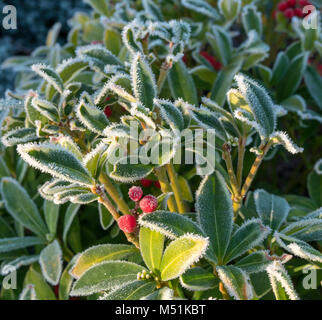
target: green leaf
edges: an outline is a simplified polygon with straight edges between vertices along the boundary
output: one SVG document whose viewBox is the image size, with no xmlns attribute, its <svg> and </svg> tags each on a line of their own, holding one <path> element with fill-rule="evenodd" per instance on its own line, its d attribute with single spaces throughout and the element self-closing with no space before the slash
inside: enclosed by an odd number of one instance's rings
<svg viewBox="0 0 322 320">
<path fill-rule="evenodd" d="M 121 37 L 118 31 L 117 31 L 109 27 L 105 29 L 104 35 L 104 39 L 103 39 L 105 47 L 115 55 L 118 55 L 121 49 L 122 45 Z"/>
<path fill-rule="evenodd" d="M 62 271 L 62 251 L 59 244 L 57 239 L 43 249 L 40 254 L 39 261 L 41 267 L 42 273 L 47 282 L 53 285 L 58 285 Z"/>
<path fill-rule="evenodd" d="M 175 99 L 181 98 L 185 101 L 189 103 L 194 105 L 198 105 L 198 99 L 197 90 L 192 77 L 189 73 L 183 61 L 179 60 L 178 62 L 174 63 L 172 67 L 168 73 L 168 81 L 172 96 Z"/>
<path fill-rule="evenodd" d="M 79 58 L 88 63 L 93 70 L 98 72 L 104 75 L 107 73 L 115 73 L 119 71 L 123 71 L 124 68 L 120 60 L 115 56 L 108 50 L 101 45 L 97 44 L 98 45 L 89 45 L 77 48 L 76 53 Z"/>
<path fill-rule="evenodd" d="M 307 183 L 309 194 L 312 200 L 314 201 L 318 208 L 322 206 L 322 175 L 317 174 L 315 171 L 313 171 L 309 174 L 308 179 L 308 183 Z"/>
<path fill-rule="evenodd" d="M 173 300 L 174 292 L 170 288 L 166 287 L 164 287 L 148 295 L 141 298 L 139 299 L 142 300 Z"/>
<path fill-rule="evenodd" d="M 156 231 L 151 230 L 147 228 L 141 227 L 139 237 L 141 254 L 145 263 L 150 270 L 155 273 L 159 272 L 163 252 L 164 244 L 164 235 Z"/>
<path fill-rule="evenodd" d="M 71 58 L 64 61 L 59 65 L 57 67 L 57 71 L 59 74 L 64 84 L 70 83 L 73 80 L 85 69 L 88 67 L 88 63 L 81 60 L 82 59 L 76 58 Z"/>
<path fill-rule="evenodd" d="M 48 143 L 36 144 L 29 143 L 24 145 L 19 145 L 17 149 L 18 152 L 25 161 L 31 166 L 44 172 L 48 173 L 57 178 L 74 183 L 74 182 L 91 187 L 94 183 L 94 181 L 87 169 L 83 165 L 72 153 L 59 146 Z"/>
<path fill-rule="evenodd" d="M 173 104 L 170 101 L 158 99 L 154 99 L 154 104 L 159 108 L 161 115 L 163 119 L 170 127 L 173 131 L 177 130 L 182 131 L 184 128 L 184 121 L 183 116 L 179 108 L 178 108 Z"/>
<path fill-rule="evenodd" d="M 251 4 L 252 5 L 248 5 L 243 8 L 242 16 L 242 20 L 244 29 L 247 34 L 252 30 L 255 30 L 261 37 L 262 33 L 262 19 L 261 14 L 257 9 L 255 5 Z"/>
<path fill-rule="evenodd" d="M 88 295 L 105 290 L 110 290 L 118 287 L 126 283 L 134 281 L 137 279 L 137 274 L 143 270 L 147 270 L 141 266 L 134 263 L 123 261 L 105 261 L 98 264 L 94 265 L 85 271 L 75 283 L 72 290 L 71 295 L 74 296 L 81 296 Z"/>
<path fill-rule="evenodd" d="M 50 233 L 54 236 L 56 235 L 57 225 L 58 220 L 59 216 L 59 205 L 57 205 L 50 201 L 46 200 L 44 202 L 44 217 L 48 228 Z"/>
<path fill-rule="evenodd" d="M 222 107 L 224 104 L 226 100 L 226 95 L 228 91 L 232 84 L 232 82 L 236 74 L 240 71 L 242 64 L 242 60 L 238 60 L 237 62 L 232 63 L 229 65 L 223 68 L 218 74 L 212 88 L 210 98 L 215 101 L 218 105 Z"/>
<path fill-rule="evenodd" d="M 290 62 L 290 60 L 286 54 L 287 53 L 281 52 L 277 55 L 273 68 L 272 73 L 271 85 L 277 86 L 280 83 L 284 76 L 287 72 Z"/>
<path fill-rule="evenodd" d="M 282 264 L 278 261 L 274 261 L 271 265 L 267 267 L 267 272 L 277 301 L 278 300 L 299 300 L 299 298 L 295 290 L 290 277 L 285 269 Z"/>
<path fill-rule="evenodd" d="M 7 252 L 19 249 L 37 245 L 42 244 L 44 244 L 44 241 L 36 237 L 29 236 L 27 237 L 18 237 L 4 238 L 0 239 L 0 252 Z"/>
<path fill-rule="evenodd" d="M 182 0 L 181 2 L 183 6 L 187 8 L 202 14 L 212 19 L 216 20 L 220 20 L 220 16 L 217 10 L 208 3 L 207 1 L 203 0 Z"/>
<path fill-rule="evenodd" d="M 307 66 L 307 67 L 304 73 L 304 78 L 307 88 L 315 102 L 319 107 L 322 111 L 322 93 L 320 89 L 322 86 L 322 78 L 315 69 L 311 66 Z"/>
<path fill-rule="evenodd" d="M 303 77 L 304 72 L 307 65 L 308 57 L 309 53 L 307 51 L 296 56 L 292 59 L 286 72 L 284 76 L 279 83 L 283 83 L 283 85 L 277 88 L 277 94 L 279 99 L 282 100 L 287 98 L 295 93 L 300 84 Z"/>
<path fill-rule="evenodd" d="M 164 254 L 162 258 L 160 269 L 161 273 L 161 278 L 164 282 L 178 277 L 186 271 L 191 265 L 199 260 L 205 253 L 209 243 L 207 239 L 199 236 L 190 234 L 186 234 L 171 242 L 165 250 Z"/>
<path fill-rule="evenodd" d="M 267 267 L 271 262 L 267 253 L 268 252 L 262 251 L 258 251 L 250 254 L 246 256 L 240 260 L 235 264 L 235 266 L 240 268 L 246 272 L 248 274 L 261 272 L 266 270 Z"/>
<path fill-rule="evenodd" d="M 101 15 L 106 16 L 108 17 L 110 14 L 108 7 L 108 2 L 104 0 L 84 0 L 84 2 L 90 5 L 95 11 Z"/>
<path fill-rule="evenodd" d="M 60 119 L 57 107 L 52 103 L 49 101 L 43 99 L 37 98 L 33 98 L 31 104 L 32 102 L 32 106 L 41 114 L 48 119 L 56 123 L 60 123 Z"/>
<path fill-rule="evenodd" d="M 99 245 L 91 247 L 80 254 L 80 255 L 72 268 L 71 273 L 75 278 L 79 278 L 89 269 L 94 266 L 106 261 L 115 260 L 122 260 L 127 258 L 138 250 L 134 246 L 122 244 L 102 244 L 104 245 Z"/>
<path fill-rule="evenodd" d="M 65 213 L 64 219 L 63 238 L 64 243 L 66 244 L 67 240 L 67 236 L 70 229 L 73 221 L 80 208 L 80 204 L 70 203 Z"/>
<path fill-rule="evenodd" d="M 232 236 L 228 247 L 225 255 L 224 262 L 227 263 L 242 255 L 251 249 L 261 244 L 266 237 L 267 237 L 271 230 L 268 228 L 262 225 L 262 221 L 259 219 L 252 219 L 247 221 L 236 230 Z"/>
<path fill-rule="evenodd" d="M 38 300 L 36 295 L 36 291 L 35 290 L 34 285 L 30 284 L 27 284 L 21 293 L 19 297 L 19 300 Z"/>
<path fill-rule="evenodd" d="M 103 111 L 102 111 L 95 106 L 94 105 L 90 105 L 83 100 L 81 100 L 76 109 L 76 114 L 78 118 L 82 123 L 87 128 L 95 133 L 102 135 L 104 130 L 109 124 L 109 122 L 106 116 Z"/>
<path fill-rule="evenodd" d="M 256 208 L 257 213 L 263 222 L 263 224 L 267 225 L 273 230 L 278 230 L 282 225 L 285 221 L 288 215 L 291 208 L 290 207 L 285 199 L 269 193 L 262 189 L 259 189 L 254 192 L 254 196 Z"/>
<path fill-rule="evenodd" d="M 253 297 L 253 291 L 248 275 L 241 269 L 234 266 L 221 266 L 216 268 L 218 273 L 218 275 L 224 286 L 228 292 L 230 296 L 237 300 L 251 300 Z"/>
<path fill-rule="evenodd" d="M 5 206 L 7 210 L 13 218 L 19 222 L 27 228 L 38 235 L 42 238 L 45 238 L 48 231 L 45 224 L 42 219 L 36 205 L 35 204 L 25 190 L 14 178 L 6 177 L 1 179 L 1 194 L 4 201 Z"/>
<path fill-rule="evenodd" d="M 180 282 L 182 286 L 186 289 L 193 291 L 202 291 L 211 289 L 217 286 L 218 286 L 218 281 L 212 273 L 200 267 L 195 267 L 188 270 L 183 274 L 180 277 Z"/>
<path fill-rule="evenodd" d="M 40 272 L 33 264 L 29 269 L 25 277 L 24 282 L 25 285 L 29 284 L 33 285 L 35 290 L 37 299 L 40 300 L 56 300 L 55 294 L 54 293 L 51 288 L 45 280 Z"/>
<path fill-rule="evenodd" d="M 154 167 L 152 164 L 145 164 L 141 163 L 141 158 L 134 156 L 130 156 L 123 159 L 121 159 L 115 164 L 113 172 L 110 173 L 110 177 L 118 181 L 125 183 L 130 183 L 141 179 L 147 176 L 153 171 Z"/>
<path fill-rule="evenodd" d="M 64 270 L 61 276 L 59 284 L 59 292 L 58 290 L 59 296 L 59 300 L 69 300 L 69 294 L 72 287 L 73 280 L 74 280 L 70 273 L 71 269 L 73 266 L 78 256 L 76 254 L 68 264 Z"/>
<path fill-rule="evenodd" d="M 105 207 L 105 206 L 100 203 L 98 205 L 99 217 L 100 223 L 103 230 L 106 230 L 112 226 L 114 222 L 114 220 L 111 214 Z"/>
<path fill-rule="evenodd" d="M 260 133 L 262 137 L 266 138 L 270 136 L 275 130 L 276 126 L 276 113 L 274 109 L 274 104 L 271 98 L 264 88 L 260 86 L 257 82 L 239 73 L 235 78 L 238 85 L 239 89 L 245 98 L 248 104 L 251 109 L 256 121 L 260 126 Z"/>
<path fill-rule="evenodd" d="M 201 184 L 196 195 L 196 209 L 200 225 L 208 237 L 216 255 L 218 262 L 222 262 L 228 246 L 232 230 L 233 220 L 233 213 L 231 197 L 227 187 L 225 181 L 219 172 L 215 172 L 213 175 L 205 177 Z"/>
<path fill-rule="evenodd" d="M 16 128 L 14 129 L 9 131 L 4 135 L 2 136 L 1 141 L 6 147 L 9 147 L 28 142 L 34 141 L 38 139 L 37 135 L 36 134 L 36 130 L 33 128 Z"/>
<path fill-rule="evenodd" d="M 148 281 L 144 280 L 139 280 L 129 283 L 125 284 L 115 289 L 101 298 L 101 300 L 138 300 L 149 295 L 155 290 L 156 286 L 155 282 Z"/>
<path fill-rule="evenodd" d="M 133 58 L 131 65 L 131 73 L 132 87 L 136 98 L 138 102 L 139 102 L 145 107 L 152 110 L 153 106 L 153 101 L 157 95 L 157 91 L 155 77 L 153 73 L 151 68 L 141 53 L 136 53 Z"/>
</svg>

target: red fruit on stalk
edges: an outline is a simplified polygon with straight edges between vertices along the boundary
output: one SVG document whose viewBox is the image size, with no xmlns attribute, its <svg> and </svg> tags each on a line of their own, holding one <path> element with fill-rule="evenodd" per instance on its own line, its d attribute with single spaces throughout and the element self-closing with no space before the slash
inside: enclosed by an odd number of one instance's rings
<svg viewBox="0 0 322 320">
<path fill-rule="evenodd" d="M 128 193 L 129 197 L 132 201 L 138 201 L 142 198 L 143 194 L 143 191 L 141 187 L 137 186 L 133 186 L 129 189 Z"/>
<path fill-rule="evenodd" d="M 161 186 L 159 181 L 155 181 L 154 184 L 156 188 L 161 189 Z"/>
<path fill-rule="evenodd" d="M 306 0 L 299 0 L 299 5 L 303 7 L 309 5 L 311 5 L 311 2 Z"/>
<path fill-rule="evenodd" d="M 148 195 L 144 197 L 143 198 L 139 203 L 141 210 L 145 213 L 150 213 L 155 211 L 158 205 L 158 201 L 157 198 L 152 195 Z"/>
<path fill-rule="evenodd" d="M 125 216 L 121 216 L 117 221 L 119 227 L 122 231 L 127 233 L 131 233 L 135 230 L 137 223 L 135 217 L 131 215 L 123 215 Z"/>
<path fill-rule="evenodd" d="M 278 5 L 278 10 L 281 11 L 285 11 L 288 7 L 287 2 L 280 2 Z"/>
<path fill-rule="evenodd" d="M 104 112 L 107 118 L 109 118 L 112 114 L 112 109 L 108 106 L 106 106 L 104 110 Z"/>
<path fill-rule="evenodd" d="M 293 9 L 289 8 L 284 11 L 284 16 L 289 19 L 292 19 L 294 17 L 295 13 Z"/>
<path fill-rule="evenodd" d="M 152 183 L 152 180 L 146 179 L 141 179 L 141 181 L 140 181 L 142 186 L 145 187 L 150 187 Z"/>
</svg>

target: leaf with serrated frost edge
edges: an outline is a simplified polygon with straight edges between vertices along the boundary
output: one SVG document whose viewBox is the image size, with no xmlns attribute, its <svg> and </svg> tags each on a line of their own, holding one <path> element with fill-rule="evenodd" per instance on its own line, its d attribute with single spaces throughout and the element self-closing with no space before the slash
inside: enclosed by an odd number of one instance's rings
<svg viewBox="0 0 322 320">
<path fill-rule="evenodd" d="M 161 279 L 165 281 L 177 278 L 187 270 L 192 264 L 197 262 L 203 257 L 205 253 L 209 243 L 208 238 L 201 237 L 193 234 L 186 234 L 171 242 L 165 250 L 162 259 L 160 267 L 161 275 Z"/>
<path fill-rule="evenodd" d="M 20 145 L 16 148 L 21 157 L 31 166 L 44 172 L 48 173 L 57 178 L 74 183 L 75 182 L 81 185 L 84 185 L 90 187 L 95 183 L 93 179 L 88 171 L 76 157 L 71 153 L 62 147 L 57 145 L 46 143 L 39 144 L 29 143 L 30 144 Z M 47 160 L 43 163 L 35 157 L 32 153 L 39 155 L 45 151 L 46 149 L 47 153 L 50 150 L 55 154 L 50 155 L 50 158 L 47 154 Z M 67 160 L 67 163 L 59 165 L 52 160 L 53 155 L 61 161 L 65 156 L 65 160 Z"/>
</svg>

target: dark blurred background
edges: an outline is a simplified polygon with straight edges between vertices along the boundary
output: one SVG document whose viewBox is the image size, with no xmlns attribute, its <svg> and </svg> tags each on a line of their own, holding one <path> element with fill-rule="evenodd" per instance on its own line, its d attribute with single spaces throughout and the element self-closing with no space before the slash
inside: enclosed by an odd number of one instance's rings
<svg viewBox="0 0 322 320">
<path fill-rule="evenodd" d="M 62 30 L 60 34 L 60 43 L 65 41 L 68 30 L 68 21 L 76 11 L 83 10 L 81 11 L 89 10 L 89 6 L 85 4 L 82 0 L 14 0 L 8 1 L 4 0 L 0 0 L 0 64 L 8 57 L 14 55 L 21 54 L 25 55 L 30 54 L 33 49 L 45 43 L 47 32 L 56 22 L 62 23 Z M 7 5 L 12 5 L 16 7 L 17 11 L 17 30 L 5 30 L 2 26 L 2 19 L 7 15 L 2 13 L 3 7 Z M 4 71 L 0 70 L 0 97 L 2 97 L 6 88 L 13 88 L 14 73 L 7 69 Z"/>
</svg>

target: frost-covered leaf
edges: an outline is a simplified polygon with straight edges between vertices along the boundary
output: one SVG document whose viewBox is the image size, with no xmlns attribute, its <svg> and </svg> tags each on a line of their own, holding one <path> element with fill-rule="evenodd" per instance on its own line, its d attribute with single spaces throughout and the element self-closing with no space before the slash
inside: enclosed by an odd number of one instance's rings
<svg viewBox="0 0 322 320">
<path fill-rule="evenodd" d="M 156 289 L 156 285 L 154 282 L 143 280 L 137 280 L 132 282 L 131 282 L 118 287 L 102 297 L 100 300 L 138 300 L 151 294 Z"/>
<path fill-rule="evenodd" d="M 59 284 L 58 293 L 59 300 L 69 300 L 69 296 L 73 281 L 74 280 L 70 273 L 70 271 L 76 260 L 78 256 L 76 255 L 75 255 L 68 264 L 64 270 L 61 276 Z"/>
<path fill-rule="evenodd" d="M 271 83 L 275 86 L 279 84 L 283 78 L 286 73 L 290 63 L 290 59 L 289 58 L 285 52 L 280 52 L 276 57 L 272 72 L 272 76 Z"/>
<path fill-rule="evenodd" d="M 94 45 L 89 45 L 77 48 L 76 53 L 78 57 L 82 59 L 89 64 L 92 69 L 105 75 L 107 73 L 115 73 L 119 71 L 123 71 L 124 68 L 120 60 L 108 50 L 101 45 L 96 44 Z"/>
<path fill-rule="evenodd" d="M 59 123 L 60 119 L 58 110 L 56 106 L 51 102 L 44 99 L 37 98 L 33 98 L 31 104 L 32 102 L 32 106 L 41 114 L 48 119 L 54 122 Z"/>
<path fill-rule="evenodd" d="M 172 67 L 168 73 L 168 79 L 169 85 L 173 99 L 177 99 L 181 98 L 185 101 L 191 104 L 196 105 L 198 104 L 198 99 L 197 90 L 194 81 L 192 77 L 189 73 L 183 61 L 179 60 L 178 62 L 174 63 Z"/>
<path fill-rule="evenodd" d="M 41 64 L 36 64 L 32 65 L 32 70 L 35 72 L 51 85 L 61 94 L 63 94 L 64 88 L 63 82 L 61 78 L 57 72 L 55 70 L 48 66 Z"/>
<path fill-rule="evenodd" d="M 104 130 L 109 124 L 109 122 L 103 111 L 102 111 L 95 106 L 94 105 L 90 105 L 83 100 L 81 100 L 77 107 L 76 112 L 77 116 L 84 126 L 88 128 L 90 130 L 96 133 L 101 135 Z"/>
<path fill-rule="evenodd" d="M 20 267 L 25 266 L 31 265 L 33 263 L 38 261 L 39 259 L 39 255 L 35 254 L 37 255 L 20 255 L 19 257 L 12 260 L 8 261 L 1 266 L 1 275 L 3 275 L 3 276 L 10 273 L 11 272 L 13 268 L 17 271 Z"/>
<path fill-rule="evenodd" d="M 78 204 L 72 203 L 67 207 L 64 218 L 63 235 L 63 240 L 66 245 L 67 242 L 67 236 L 73 221 L 80 208 L 80 205 Z"/>
<path fill-rule="evenodd" d="M 263 251 L 256 251 L 246 256 L 240 260 L 235 264 L 234 263 L 235 266 L 240 268 L 246 272 L 248 274 L 261 272 L 266 270 L 266 268 L 270 263 L 271 265 L 271 260 L 270 260 L 267 252 Z"/>
<path fill-rule="evenodd" d="M 28 143 L 30 144 L 18 145 L 17 151 L 26 162 L 33 167 L 50 174 L 55 177 L 73 183 L 75 182 L 87 186 L 93 186 L 94 181 L 87 169 L 82 164 L 73 154 L 60 146 L 47 143 L 37 144 Z"/>
<path fill-rule="evenodd" d="M 41 238 L 45 238 L 45 236 L 48 231 L 46 226 L 44 222 L 41 217 L 37 207 L 24 188 L 14 179 L 9 177 L 6 177 L 1 179 L 1 194 L 6 208 L 10 215 L 16 220 L 29 229 L 33 232 L 40 236 Z"/>
<path fill-rule="evenodd" d="M 218 3 L 218 7 L 220 11 L 220 12 L 225 18 L 227 22 L 228 20 L 230 25 L 235 19 L 236 19 L 239 14 L 241 8 L 242 2 L 241 0 L 220 0 Z"/>
<path fill-rule="evenodd" d="M 141 298 L 139 299 L 142 300 L 173 300 L 174 293 L 173 290 L 167 287 L 164 287 L 148 295 Z"/>
<path fill-rule="evenodd" d="M 82 161 L 83 157 L 82 153 L 79 147 L 70 136 L 59 135 L 59 136 L 52 139 L 52 142 L 56 143 L 60 145 L 72 153 L 76 156 L 78 160 Z"/>
<path fill-rule="evenodd" d="M 184 121 L 182 113 L 181 113 L 179 108 L 178 108 L 168 100 L 154 99 L 154 104 L 159 108 L 161 115 L 161 116 L 171 128 L 173 130 L 177 130 L 182 131 L 184 128 Z"/>
<path fill-rule="evenodd" d="M 154 166 L 151 164 L 144 164 L 140 162 L 141 158 L 134 156 L 130 156 L 124 159 L 121 159 L 115 164 L 113 172 L 110 173 L 111 178 L 124 183 L 128 183 L 136 181 L 146 177 L 153 171 Z"/>
<path fill-rule="evenodd" d="M 156 98 L 157 92 L 155 77 L 150 66 L 141 53 L 137 53 L 133 58 L 131 64 L 131 71 L 132 85 L 135 97 L 141 104 L 147 108 L 152 110 L 153 106 L 153 100 Z"/>
<path fill-rule="evenodd" d="M 38 300 L 37 297 L 35 289 L 33 284 L 27 284 L 24 288 L 19 296 L 19 300 Z"/>
<path fill-rule="evenodd" d="M 291 208 L 290 207 L 285 199 L 269 193 L 262 189 L 255 190 L 254 197 L 256 206 L 256 210 L 259 216 L 263 222 L 263 224 L 267 225 L 274 230 L 278 230 L 285 221 Z"/>
<path fill-rule="evenodd" d="M 0 252 L 7 252 L 36 245 L 42 244 L 45 242 L 39 238 L 30 236 L 26 237 L 20 237 L 4 238 L 0 239 Z"/>
<path fill-rule="evenodd" d="M 266 268 L 276 299 L 277 300 L 299 300 L 299 298 L 295 290 L 290 277 L 280 261 L 275 261 L 272 263 Z"/>
<path fill-rule="evenodd" d="M 114 222 L 114 220 L 111 214 L 106 208 L 105 206 L 100 203 L 98 203 L 99 218 L 100 224 L 103 230 L 106 230 L 112 226 Z"/>
<path fill-rule="evenodd" d="M 196 195 L 197 202 L 196 203 L 196 209 L 200 225 L 208 237 L 216 255 L 218 262 L 222 262 L 229 244 L 230 236 L 232 231 L 233 219 L 233 213 L 231 197 L 230 195 L 225 181 L 219 172 L 215 172 L 215 174 L 205 177 L 200 185 Z"/>
<path fill-rule="evenodd" d="M 299 147 L 291 140 L 287 134 L 287 133 L 280 131 L 275 131 L 270 137 L 271 141 L 275 144 L 280 145 L 278 144 L 283 145 L 284 148 L 289 152 L 293 154 L 299 153 L 303 152 L 304 149 L 300 147 Z"/>
<path fill-rule="evenodd" d="M 115 260 L 120 260 L 128 258 L 132 254 L 138 251 L 134 246 L 130 245 L 120 244 L 103 244 L 95 246 L 89 248 L 80 254 L 76 261 L 71 270 L 71 274 L 77 279 L 81 277 L 86 271 L 95 265 L 99 264 L 106 261 Z"/>
<path fill-rule="evenodd" d="M 108 2 L 104 0 L 84 0 L 84 2 L 90 5 L 95 11 L 101 15 L 105 16 L 109 16 L 110 14 L 109 8 L 108 6 Z"/>
<path fill-rule="evenodd" d="M 165 250 L 161 263 L 160 267 L 161 275 L 161 279 L 165 281 L 177 278 L 187 270 L 191 265 L 199 260 L 205 253 L 208 246 L 208 239 L 196 235 L 190 234 L 186 234 L 171 242 Z"/>
<path fill-rule="evenodd" d="M 89 63 L 85 62 L 78 58 L 69 58 L 71 59 L 64 60 L 61 64 L 57 66 L 57 71 L 61 78 L 64 84 L 65 84 L 69 83 L 79 75 L 83 70 L 87 68 L 88 64 Z"/>
<path fill-rule="evenodd" d="M 162 259 L 164 244 L 164 235 L 156 231 L 147 228 L 141 227 L 139 237 L 141 254 L 145 263 L 150 270 L 155 273 L 159 272 L 161 260 Z"/>
<path fill-rule="evenodd" d="M 275 131 L 276 125 L 276 114 L 274 110 L 274 104 L 271 98 L 264 88 L 260 86 L 257 82 L 239 73 L 235 78 L 239 89 L 244 96 L 248 103 L 256 120 L 259 124 L 261 128 L 261 136 L 267 138 Z"/>
<path fill-rule="evenodd" d="M 322 175 L 317 173 L 314 169 L 308 176 L 307 181 L 308 191 L 310 196 L 315 203 L 318 207 L 322 206 Z"/>
<path fill-rule="evenodd" d="M 216 268 L 219 277 L 230 296 L 237 300 L 251 300 L 253 296 L 253 289 L 248 276 L 244 271 L 237 267 L 233 266 L 221 266 Z"/>
<path fill-rule="evenodd" d="M 180 282 L 182 286 L 186 289 L 193 291 L 202 291 L 211 289 L 217 286 L 218 286 L 218 281 L 215 277 L 214 274 L 200 267 L 193 267 L 180 276 Z"/>
<path fill-rule="evenodd" d="M 260 36 L 262 33 L 262 19 L 261 14 L 257 9 L 255 5 L 251 4 L 252 5 L 248 5 L 243 8 L 242 16 L 243 26 L 245 30 L 246 33 L 248 33 L 252 30 L 255 30 Z"/>
<path fill-rule="evenodd" d="M 322 109 L 322 93 L 320 89 L 322 86 L 322 78 L 315 69 L 311 66 L 307 66 L 307 67 L 304 73 L 304 78 L 306 86 L 312 97 L 319 107 L 321 111 Z"/>
<path fill-rule="evenodd" d="M 105 290 L 110 290 L 118 287 L 123 284 L 135 281 L 137 278 L 137 274 L 143 270 L 147 270 L 143 267 L 134 263 L 123 261 L 105 261 L 94 265 L 86 270 L 74 284 L 71 294 L 73 296 L 81 296 L 88 295 Z"/>
<path fill-rule="evenodd" d="M 37 133 L 36 135 L 36 130 L 33 128 L 16 128 L 12 130 L 11 130 L 1 137 L 1 142 L 7 147 L 9 147 L 24 143 L 31 142 L 37 140 L 38 140 Z"/>
<path fill-rule="evenodd" d="M 205 0 L 182 0 L 181 2 L 183 6 L 191 10 L 195 11 L 204 15 L 215 20 L 220 20 L 220 16 L 217 10 L 213 7 Z"/>
<path fill-rule="evenodd" d="M 242 255 L 251 249 L 259 245 L 263 242 L 270 232 L 270 229 L 262 224 L 262 221 L 259 219 L 252 219 L 247 221 L 238 228 L 233 234 L 226 252 L 224 260 L 226 264 L 227 263 L 232 260 Z"/>
<path fill-rule="evenodd" d="M 62 271 L 63 264 L 62 257 L 62 251 L 57 239 L 50 244 L 43 249 L 40 254 L 39 261 L 41 267 L 42 273 L 46 280 L 48 282 L 53 285 L 57 285 L 59 281 Z"/>
</svg>

